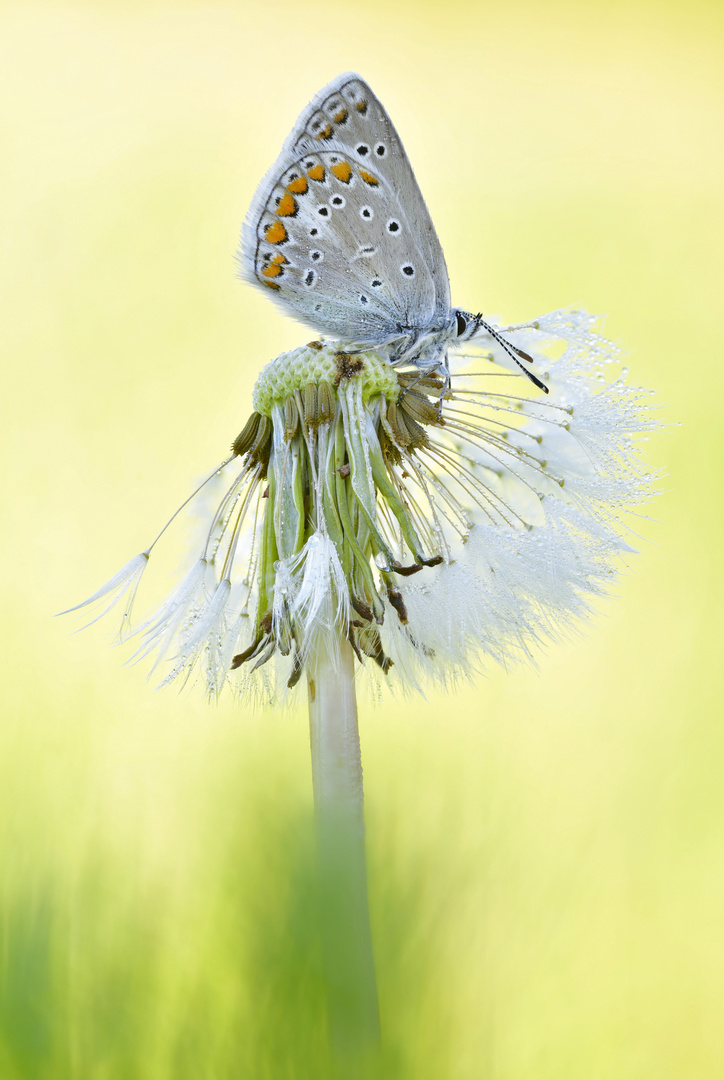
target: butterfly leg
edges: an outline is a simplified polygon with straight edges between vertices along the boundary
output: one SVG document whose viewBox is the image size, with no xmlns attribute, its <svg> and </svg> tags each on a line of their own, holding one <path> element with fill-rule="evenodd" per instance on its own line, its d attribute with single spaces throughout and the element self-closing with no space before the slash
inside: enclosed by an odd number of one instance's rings
<svg viewBox="0 0 724 1080">
<path fill-rule="evenodd" d="M 447 397 L 451 390 L 451 374 L 447 362 L 447 358 L 440 363 L 437 370 L 442 377 L 442 384 L 438 398 L 438 421 L 442 424 L 442 418 L 443 400 Z"/>
</svg>

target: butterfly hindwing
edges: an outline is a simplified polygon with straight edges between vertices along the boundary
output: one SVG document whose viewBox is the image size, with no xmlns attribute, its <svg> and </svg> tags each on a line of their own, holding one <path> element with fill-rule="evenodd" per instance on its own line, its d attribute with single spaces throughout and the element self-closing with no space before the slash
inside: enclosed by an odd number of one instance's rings
<svg viewBox="0 0 724 1080">
<path fill-rule="evenodd" d="M 400 327 L 425 328 L 450 310 L 449 287 L 443 253 L 399 137 L 381 104 L 358 75 L 341 75 L 320 92 L 300 116 L 279 157 L 255 195 L 242 235 L 241 260 L 246 275 L 266 288 L 281 305 L 316 328 L 359 341 L 382 341 L 398 333 Z"/>
</svg>

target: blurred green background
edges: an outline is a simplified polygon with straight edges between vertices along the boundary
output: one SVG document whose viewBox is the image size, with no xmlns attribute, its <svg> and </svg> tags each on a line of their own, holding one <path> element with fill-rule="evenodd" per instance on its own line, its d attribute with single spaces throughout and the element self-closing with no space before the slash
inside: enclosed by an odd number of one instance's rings
<svg viewBox="0 0 724 1080">
<path fill-rule="evenodd" d="M 120 1080 L 300 1078 L 327 1076 L 318 961 L 310 939 L 311 782 L 305 710 L 245 712 L 228 699 L 211 708 L 195 693 L 153 692 L 138 669 L 123 668 L 103 623 L 78 636 L 52 614 L 85 596 L 146 544 L 203 473 L 221 459 L 246 417 L 257 369 L 309 336 L 233 275 L 237 231 L 257 185 L 305 102 L 341 70 L 359 69 L 387 106 L 405 142 L 446 252 L 455 303 L 515 322 L 573 302 L 608 315 L 607 334 L 625 344 L 633 380 L 658 389 L 669 429 L 650 440 L 646 456 L 666 471 L 664 494 L 638 524 L 641 554 L 580 638 L 545 651 L 538 671 L 497 672 L 459 695 L 362 706 L 372 916 L 384 1023 L 384 1076 L 422 1080 L 703 1080 L 724 1075 L 724 727 L 722 723 L 722 359 L 719 353 L 724 239 L 722 110 L 724 17 L 721 5 L 695 2 L 332 2 L 4 4 L 0 28 L 3 368 L 3 715 L 0 730 L 0 1077 Z"/>
</svg>

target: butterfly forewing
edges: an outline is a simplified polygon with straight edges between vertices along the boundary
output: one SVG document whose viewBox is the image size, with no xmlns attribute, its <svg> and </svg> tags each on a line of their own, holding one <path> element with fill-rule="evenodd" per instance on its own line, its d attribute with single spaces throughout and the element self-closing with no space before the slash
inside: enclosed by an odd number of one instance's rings
<svg viewBox="0 0 724 1080">
<path fill-rule="evenodd" d="M 430 218 L 401 143 L 386 112 L 366 84 L 356 75 L 343 75 L 321 91 L 300 116 L 277 161 L 260 186 L 251 207 L 243 233 L 241 256 L 246 275 L 268 288 L 273 298 L 314 327 L 362 341 L 382 341 L 398 333 L 401 328 L 428 328 L 450 310 L 449 287 L 443 254 Z"/>
</svg>

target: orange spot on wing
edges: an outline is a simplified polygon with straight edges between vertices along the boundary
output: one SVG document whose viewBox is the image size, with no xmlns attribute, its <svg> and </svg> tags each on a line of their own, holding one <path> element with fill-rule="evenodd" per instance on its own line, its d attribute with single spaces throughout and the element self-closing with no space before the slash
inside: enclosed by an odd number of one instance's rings
<svg viewBox="0 0 724 1080">
<path fill-rule="evenodd" d="M 349 183 L 352 174 L 352 170 L 350 165 L 347 161 L 343 161 L 331 166 L 331 171 L 338 179 L 344 183 Z"/>
<path fill-rule="evenodd" d="M 298 178 L 290 182 L 287 186 L 287 191 L 292 193 L 301 195 L 306 193 L 308 189 L 308 183 L 306 177 L 300 175 Z"/>
<path fill-rule="evenodd" d="M 279 290 L 280 286 L 276 282 L 268 280 L 264 280 L 263 283 L 267 286 L 272 289 Z"/>
<path fill-rule="evenodd" d="M 288 216 L 294 216 L 298 210 L 298 206 L 292 195 L 287 192 L 281 197 L 276 210 L 276 214 L 281 217 Z"/>
<path fill-rule="evenodd" d="M 360 113 L 364 115 L 367 111 L 368 105 L 367 101 L 363 101 L 357 102 L 355 106 L 356 110 Z"/>
<path fill-rule="evenodd" d="M 287 259 L 282 253 L 277 253 L 272 258 L 270 263 L 278 265 L 289 263 Z"/>
<path fill-rule="evenodd" d="M 307 171 L 307 175 L 313 180 L 318 181 L 323 181 L 325 178 L 325 168 L 320 164 L 316 164 Z"/>
<path fill-rule="evenodd" d="M 274 278 L 281 275 L 283 273 L 282 266 L 275 262 L 272 262 L 262 268 L 261 273 L 266 278 Z"/>
<path fill-rule="evenodd" d="M 333 118 L 336 124 L 344 124 L 348 117 L 348 111 L 343 107 L 339 112 L 335 114 Z"/>
<path fill-rule="evenodd" d="M 316 138 L 319 140 L 329 140 L 332 136 L 333 132 L 333 128 L 331 124 L 327 124 L 317 135 Z"/>
<path fill-rule="evenodd" d="M 363 169 L 359 169 L 359 173 L 361 177 L 365 183 L 371 186 L 378 186 L 379 180 L 372 174 Z"/>
<path fill-rule="evenodd" d="M 287 231 L 281 222 L 273 221 L 265 227 L 265 239 L 271 244 L 277 244 L 285 242 L 288 238 Z"/>
</svg>

